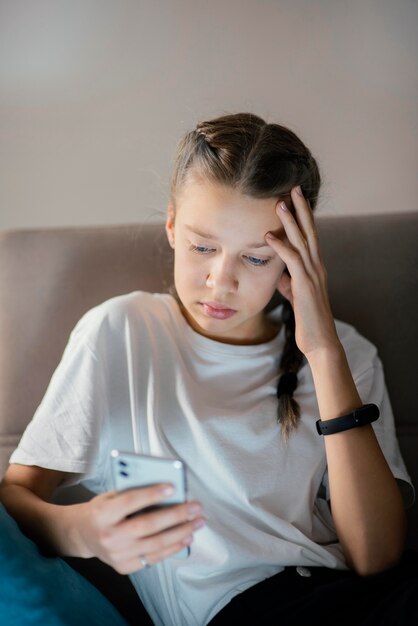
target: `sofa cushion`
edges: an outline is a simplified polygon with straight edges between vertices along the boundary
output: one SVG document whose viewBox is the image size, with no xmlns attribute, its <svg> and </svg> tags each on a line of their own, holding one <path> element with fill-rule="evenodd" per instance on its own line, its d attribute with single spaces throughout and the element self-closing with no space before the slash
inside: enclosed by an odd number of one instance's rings
<svg viewBox="0 0 418 626">
<path fill-rule="evenodd" d="M 36 544 L 23 534 L 15 521 L 7 512 L 4 506 L 0 503 L 0 607 L 1 623 L 11 626 L 78 626 L 85 624 L 92 626 L 127 626 L 127 623 L 110 602 L 94 586 L 59 557 L 47 557 L 41 554 Z"/>
</svg>

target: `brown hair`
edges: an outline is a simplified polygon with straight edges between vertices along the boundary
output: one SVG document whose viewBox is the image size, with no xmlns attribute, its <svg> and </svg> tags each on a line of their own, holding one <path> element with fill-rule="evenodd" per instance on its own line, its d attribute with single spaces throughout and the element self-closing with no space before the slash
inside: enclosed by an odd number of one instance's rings
<svg viewBox="0 0 418 626">
<path fill-rule="evenodd" d="M 313 211 L 316 207 L 321 181 L 318 166 L 310 151 L 292 130 L 280 125 L 266 122 L 258 116 L 250 113 L 236 113 L 201 122 L 180 140 L 175 154 L 171 185 L 171 203 L 176 207 L 176 197 L 190 174 L 197 175 L 216 183 L 234 187 L 241 193 L 257 199 L 287 196 L 294 185 L 300 185 Z M 278 419 L 285 442 L 291 430 L 296 427 L 300 414 L 300 408 L 292 393 L 297 385 L 297 373 L 303 361 L 303 354 L 298 348 L 295 341 L 295 318 L 289 301 L 276 292 L 266 308 L 266 313 L 279 304 L 283 304 L 282 322 L 285 326 L 285 344 L 281 360 L 277 391 L 278 403 Z"/>
</svg>

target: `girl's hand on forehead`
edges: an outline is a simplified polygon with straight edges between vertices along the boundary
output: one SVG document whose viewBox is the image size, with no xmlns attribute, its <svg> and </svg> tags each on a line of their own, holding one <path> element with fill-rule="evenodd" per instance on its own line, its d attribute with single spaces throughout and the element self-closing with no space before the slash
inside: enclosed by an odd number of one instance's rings
<svg viewBox="0 0 418 626">
<path fill-rule="evenodd" d="M 281 200 L 277 203 L 276 212 L 284 230 L 283 237 L 276 237 L 270 232 L 265 235 L 266 241 L 286 265 L 290 276 L 283 272 L 276 288 L 291 303 L 295 317 L 295 338 L 298 348 L 307 356 L 320 349 L 334 347 L 340 344 L 337 334 L 329 300 L 326 269 L 321 257 L 319 242 L 309 201 L 305 199 L 299 187 L 293 187 L 290 196 L 294 207 L 295 217 Z"/>
</svg>

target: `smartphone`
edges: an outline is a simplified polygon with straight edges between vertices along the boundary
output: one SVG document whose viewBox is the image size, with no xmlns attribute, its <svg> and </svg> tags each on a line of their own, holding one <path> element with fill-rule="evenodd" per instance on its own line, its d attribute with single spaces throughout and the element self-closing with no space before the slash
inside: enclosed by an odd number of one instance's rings
<svg viewBox="0 0 418 626">
<path fill-rule="evenodd" d="M 133 452 L 125 452 L 118 450 L 111 450 L 111 457 L 112 472 L 114 488 L 119 491 L 163 483 L 169 483 L 173 484 L 175 491 L 173 495 L 166 498 L 160 503 L 141 510 L 141 513 L 185 502 L 187 498 L 187 484 L 186 465 L 179 459 L 138 454 Z M 172 558 L 186 558 L 190 553 L 190 547 L 186 547 L 178 553 L 174 554 Z"/>
</svg>

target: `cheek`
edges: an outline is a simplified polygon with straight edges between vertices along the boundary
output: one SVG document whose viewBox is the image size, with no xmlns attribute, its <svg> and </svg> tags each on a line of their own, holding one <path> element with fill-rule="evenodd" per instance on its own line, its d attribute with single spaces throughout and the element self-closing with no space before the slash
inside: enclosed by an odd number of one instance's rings
<svg viewBox="0 0 418 626">
<path fill-rule="evenodd" d="M 279 280 L 283 272 L 285 265 L 282 261 L 280 264 L 275 262 L 275 266 L 265 270 L 265 271 L 254 272 L 249 280 L 246 281 L 245 292 L 258 295 L 254 300 L 254 305 L 259 308 L 263 308 L 270 300 L 277 288 Z"/>
<path fill-rule="evenodd" d="M 263 284 L 263 293 L 267 295 L 268 299 L 272 296 L 278 285 L 280 279 L 286 266 L 284 262 L 280 260 L 280 262 L 275 264 L 270 270 L 263 280 L 259 280 L 259 285 Z"/>
<path fill-rule="evenodd" d="M 202 275 L 202 270 L 201 263 L 195 262 L 190 257 L 189 251 L 179 251 L 181 250 L 175 252 L 174 269 L 174 276 L 176 284 L 185 286 L 198 283 Z"/>
<path fill-rule="evenodd" d="M 262 281 L 266 286 L 268 283 L 269 287 L 274 289 L 278 282 L 286 266 L 284 262 L 280 259 L 277 259 L 267 268 L 264 276 Z"/>
</svg>

